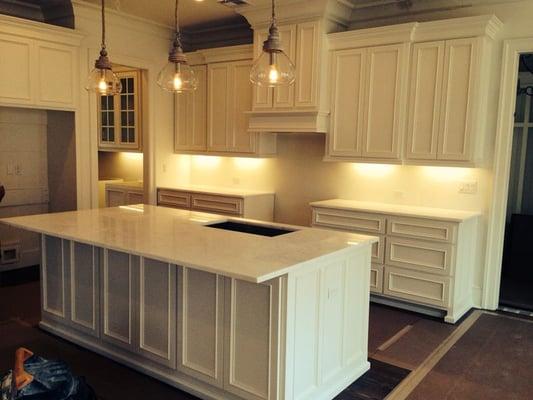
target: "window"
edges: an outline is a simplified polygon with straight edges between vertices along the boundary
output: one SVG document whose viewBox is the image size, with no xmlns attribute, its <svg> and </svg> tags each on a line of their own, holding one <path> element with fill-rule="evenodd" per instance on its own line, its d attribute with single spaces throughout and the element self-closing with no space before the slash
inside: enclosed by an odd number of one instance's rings
<svg viewBox="0 0 533 400">
<path fill-rule="evenodd" d="M 101 150 L 141 150 L 141 116 L 140 71 L 120 71 L 116 73 L 120 80 L 122 85 L 122 92 L 114 96 L 100 96 L 99 107 L 98 111 L 99 119 L 98 127 L 99 131 L 99 146 Z"/>
</svg>

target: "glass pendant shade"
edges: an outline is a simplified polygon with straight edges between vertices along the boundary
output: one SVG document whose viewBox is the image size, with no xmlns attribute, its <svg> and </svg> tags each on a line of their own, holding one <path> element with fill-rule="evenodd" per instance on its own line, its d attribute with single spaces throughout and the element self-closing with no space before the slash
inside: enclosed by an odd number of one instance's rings
<svg viewBox="0 0 533 400">
<path fill-rule="evenodd" d="M 270 87 L 290 86 L 295 80 L 295 69 L 294 65 L 286 54 L 281 50 L 269 51 L 263 50 L 259 58 L 255 60 L 250 73 L 250 78 L 251 82 L 259 86 Z"/>
<path fill-rule="evenodd" d="M 95 67 L 89 75 L 86 87 L 86 90 L 96 93 L 100 95 L 112 95 L 119 94 L 122 90 L 122 86 L 120 80 L 116 75 L 111 69 L 103 69 Z"/>
<path fill-rule="evenodd" d="M 157 79 L 157 84 L 163 89 L 169 92 L 179 93 L 197 90 L 198 81 L 191 67 L 186 63 L 169 61 L 166 65 L 160 72 Z"/>
</svg>

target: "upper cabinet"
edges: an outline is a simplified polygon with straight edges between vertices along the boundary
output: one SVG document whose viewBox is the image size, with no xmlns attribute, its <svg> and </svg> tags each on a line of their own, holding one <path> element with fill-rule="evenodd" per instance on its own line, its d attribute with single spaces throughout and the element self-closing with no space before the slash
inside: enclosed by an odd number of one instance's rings
<svg viewBox="0 0 533 400">
<path fill-rule="evenodd" d="M 198 51 L 189 55 L 192 67 L 198 79 L 198 87 L 196 91 L 176 95 L 175 132 L 175 152 L 180 153 L 241 156 L 252 157 L 273 155 L 276 150 L 275 135 L 248 132 L 249 113 L 252 107 L 254 92 L 249 77 L 252 64 L 252 48 L 247 45 Z"/>
<path fill-rule="evenodd" d="M 315 20 L 298 23 L 279 24 L 279 30 L 284 51 L 295 65 L 296 71 L 294 84 L 288 87 L 277 88 L 253 87 L 253 104 L 249 122 L 249 130 L 255 132 L 326 132 L 328 111 L 325 96 L 326 70 L 324 62 L 325 53 L 323 20 Z M 263 42 L 268 38 L 268 27 L 254 28 L 254 59 L 258 57 L 262 50 Z"/>
<path fill-rule="evenodd" d="M 400 160 L 400 146 L 402 133 L 403 113 L 405 75 L 408 46 L 403 44 L 334 51 L 331 56 L 332 85 L 331 94 L 331 108 L 330 131 L 327 139 L 328 157 L 332 159 L 365 159 L 393 161 Z"/>
<path fill-rule="evenodd" d="M 110 151 L 140 151 L 142 148 L 142 118 L 141 74 L 139 70 L 117 70 L 116 74 L 120 80 L 122 85 L 122 90 L 120 94 L 106 96 L 98 95 L 98 114 L 99 150 Z"/>
<path fill-rule="evenodd" d="M 491 45 L 502 23 L 493 15 L 440 21 L 406 24 L 329 34 L 330 58 L 330 120 L 326 152 L 326 160 L 468 166 L 481 165 L 485 160 L 487 136 L 483 114 L 487 110 L 491 68 Z"/>
<path fill-rule="evenodd" d="M 482 63 L 480 57 L 484 43 L 483 38 L 468 38 L 419 43 L 414 44 L 411 78 L 406 156 L 407 160 L 476 161 L 477 136 L 484 134 L 479 131 L 479 122 L 478 105 L 482 101 L 479 80 L 482 75 Z"/>
<path fill-rule="evenodd" d="M 77 105 L 77 94 L 79 90 L 79 44 L 82 37 L 70 29 L 47 26 L 36 22 L 22 21 L 16 18 L 0 15 L 0 76 L 0 105 L 65 110 L 74 110 Z"/>
</svg>

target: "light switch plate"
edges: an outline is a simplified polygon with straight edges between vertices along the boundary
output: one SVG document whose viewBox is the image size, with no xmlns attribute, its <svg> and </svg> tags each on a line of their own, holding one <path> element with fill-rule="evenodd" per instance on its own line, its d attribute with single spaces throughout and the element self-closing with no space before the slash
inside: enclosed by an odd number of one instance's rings
<svg viewBox="0 0 533 400">
<path fill-rule="evenodd" d="M 478 182 L 476 181 L 463 181 L 459 183 L 459 188 L 458 192 L 464 194 L 476 194 L 478 190 Z"/>
</svg>

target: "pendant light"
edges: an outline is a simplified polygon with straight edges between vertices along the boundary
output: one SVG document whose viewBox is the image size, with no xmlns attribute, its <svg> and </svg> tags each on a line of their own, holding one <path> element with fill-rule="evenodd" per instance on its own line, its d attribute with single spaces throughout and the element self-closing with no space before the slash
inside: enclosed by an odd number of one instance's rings
<svg viewBox="0 0 533 400">
<path fill-rule="evenodd" d="M 276 21 L 275 10 L 275 0 L 272 0 L 272 16 L 268 39 L 263 43 L 263 50 L 259 58 L 254 61 L 250 74 L 250 79 L 252 83 L 259 86 L 274 87 L 288 86 L 294 83 L 295 79 L 295 69 L 294 65 L 285 53 L 282 48 L 280 36 Z"/>
<path fill-rule="evenodd" d="M 102 33 L 102 40 L 100 54 L 99 58 L 95 62 L 95 67 L 89 75 L 86 89 L 91 92 L 95 92 L 101 95 L 113 95 L 118 94 L 122 91 L 122 86 L 119 78 L 113 72 L 106 48 L 105 37 L 105 1 L 101 0 L 101 11 Z"/>
<path fill-rule="evenodd" d="M 165 67 L 160 72 L 157 79 L 157 84 L 163 89 L 170 92 L 177 93 L 187 92 L 196 90 L 198 82 L 192 69 L 188 64 L 186 56 L 183 51 L 179 26 L 178 9 L 180 1 L 176 0 L 175 5 L 175 37 L 168 57 L 168 61 Z"/>
</svg>

